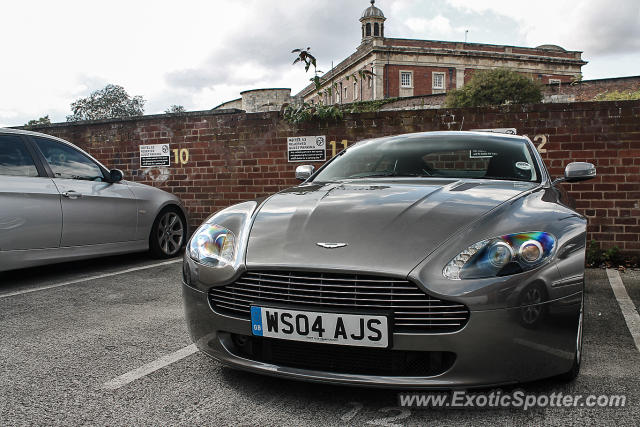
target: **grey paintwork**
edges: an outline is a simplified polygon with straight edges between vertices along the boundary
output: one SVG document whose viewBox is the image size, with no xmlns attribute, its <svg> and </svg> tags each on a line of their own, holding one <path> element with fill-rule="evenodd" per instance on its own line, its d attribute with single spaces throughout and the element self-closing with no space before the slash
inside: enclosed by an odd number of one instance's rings
<svg viewBox="0 0 640 427">
<path fill-rule="evenodd" d="M 571 208 L 564 191 L 554 185 L 531 141 L 524 139 L 531 148 L 542 176 L 539 183 L 472 179 L 400 178 L 364 179 L 325 183 L 307 182 L 266 199 L 234 206 L 234 213 L 223 211 L 213 216 L 212 220 L 243 236 L 240 252 L 244 257 L 233 266 L 213 268 L 198 264 L 185 254 L 184 263 L 190 282 L 182 286 L 188 325 L 193 340 L 202 351 L 230 366 L 263 373 L 307 380 L 396 387 L 469 387 L 519 382 L 561 374 L 571 370 L 576 356 L 584 281 L 586 219 Z M 432 377 L 386 377 L 338 374 L 268 365 L 234 356 L 229 333 L 251 335 L 250 321 L 217 314 L 210 307 L 207 297 L 208 288 L 229 284 L 247 269 L 308 269 L 317 271 L 364 272 L 410 279 L 434 296 L 464 303 L 471 311 L 470 322 L 459 332 L 443 334 L 419 334 L 393 333 L 393 350 L 454 351 L 458 355 L 454 366 L 443 374 Z M 444 278 L 442 271 L 447 262 L 473 243 L 496 236 L 527 231 L 543 231 L 553 234 L 558 240 L 552 260 L 530 271 L 502 277 L 456 281 Z M 540 316 L 535 325 L 524 323 L 524 312 L 530 308 L 525 297 L 532 288 L 541 293 Z M 348 246 L 329 250 L 317 246 L 316 242 L 347 242 Z M 491 136 L 456 132 L 456 136 L 483 138 Z M 424 136 L 437 137 L 448 133 L 430 134 Z"/>
<path fill-rule="evenodd" d="M 58 178 L 47 173 L 38 177 L 0 176 L 0 271 L 111 254 L 144 251 L 149 248 L 149 237 L 154 220 L 163 208 L 174 205 L 187 217 L 186 210 L 178 197 L 156 188 L 124 180 L 114 183 Z M 108 169 L 84 151 L 64 140 L 39 133 L 10 129 L 0 129 L 0 134 L 21 135 L 27 144 L 29 136 L 39 136 L 54 140 L 72 147 L 90 158 L 107 173 Z M 63 197 L 62 194 L 71 191 L 79 192 L 82 197 Z M 45 160 L 36 158 L 36 162 Z"/>
</svg>

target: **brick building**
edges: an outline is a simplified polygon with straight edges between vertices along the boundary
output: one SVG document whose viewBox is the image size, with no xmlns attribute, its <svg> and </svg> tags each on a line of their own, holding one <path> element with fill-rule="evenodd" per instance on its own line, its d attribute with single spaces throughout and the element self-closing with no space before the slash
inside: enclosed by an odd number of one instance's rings
<svg viewBox="0 0 640 427">
<path fill-rule="evenodd" d="M 382 11 L 371 1 L 371 6 L 365 9 L 360 19 L 362 40 L 355 52 L 322 77 L 325 83 L 319 94 L 314 85 L 308 86 L 296 95 L 308 102 L 316 103 L 321 101 L 327 104 L 374 100 L 392 97 L 406 97 L 444 93 L 451 89 L 462 87 L 471 77 L 475 70 L 498 68 L 509 68 L 547 84 L 567 83 L 581 75 L 581 67 L 587 63 L 581 59 L 581 51 L 568 51 L 556 45 L 542 45 L 534 48 L 471 43 L 393 38 L 386 38 L 384 24 L 386 19 Z M 346 78 L 357 74 L 361 70 L 368 70 L 374 73 L 373 79 L 360 79 Z M 331 91 L 325 89 L 333 87 Z"/>
</svg>

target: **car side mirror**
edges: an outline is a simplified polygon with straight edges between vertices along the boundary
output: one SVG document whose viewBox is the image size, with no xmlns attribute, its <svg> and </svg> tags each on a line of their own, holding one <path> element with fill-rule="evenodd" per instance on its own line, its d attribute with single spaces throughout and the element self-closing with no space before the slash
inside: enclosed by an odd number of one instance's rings
<svg viewBox="0 0 640 427">
<path fill-rule="evenodd" d="M 111 183 L 116 183 L 122 181 L 124 175 L 122 171 L 118 169 L 111 169 L 109 173 L 108 181 Z"/>
<path fill-rule="evenodd" d="M 566 166 L 563 178 L 559 178 L 554 181 L 554 183 L 567 182 L 577 182 L 591 179 L 596 176 L 596 170 L 595 166 L 591 163 L 585 162 L 572 162 Z"/>
<path fill-rule="evenodd" d="M 300 180 L 301 181 L 305 181 L 313 174 L 315 169 L 313 165 L 301 165 L 296 168 L 295 175 L 296 179 Z"/>
</svg>

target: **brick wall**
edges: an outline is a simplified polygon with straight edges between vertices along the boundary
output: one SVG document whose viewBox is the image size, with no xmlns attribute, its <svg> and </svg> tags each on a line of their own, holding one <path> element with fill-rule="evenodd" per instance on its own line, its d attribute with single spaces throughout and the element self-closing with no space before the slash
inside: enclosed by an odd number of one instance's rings
<svg viewBox="0 0 640 427">
<path fill-rule="evenodd" d="M 351 143 L 367 138 L 410 132 L 501 127 L 515 127 L 519 134 L 527 134 L 538 146 L 553 176 L 559 176 L 569 161 L 590 161 L 596 164 L 599 174 L 594 180 L 573 184 L 563 184 L 576 199 L 578 210 L 589 218 L 589 237 L 599 240 L 605 248 L 615 245 L 629 252 L 640 252 L 640 101 L 521 105 L 486 108 L 414 110 L 353 114 L 346 114 L 342 122 L 308 123 L 296 128 L 280 120 L 278 112 L 248 114 L 219 111 L 195 112 L 178 115 L 149 116 L 135 120 L 53 125 L 36 129 L 68 140 L 87 150 L 108 166 L 124 169 L 126 178 L 152 185 L 174 193 L 183 199 L 190 212 L 193 225 L 197 224 L 212 212 L 241 201 L 269 194 L 297 183 L 293 176 L 297 163 L 287 163 L 286 140 L 287 136 L 326 135 L 328 141 L 337 141 L 338 150 L 343 139 Z M 172 149 L 189 149 L 188 161 L 185 165 L 174 164 L 166 170 L 140 168 L 138 145 L 170 142 Z M 332 150 L 328 143 L 328 158 Z"/>
</svg>

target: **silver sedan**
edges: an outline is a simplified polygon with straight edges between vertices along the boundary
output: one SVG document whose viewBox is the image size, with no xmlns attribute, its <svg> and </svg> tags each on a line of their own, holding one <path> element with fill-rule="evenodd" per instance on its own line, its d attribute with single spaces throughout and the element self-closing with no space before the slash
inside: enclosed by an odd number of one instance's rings
<svg viewBox="0 0 640 427">
<path fill-rule="evenodd" d="M 179 198 L 157 188 L 123 180 L 123 173 L 117 169 L 109 170 L 88 154 L 67 141 L 39 133 L 9 129 L 0 129 L 0 271 L 100 256 L 150 250 L 153 255 L 160 258 L 172 257 L 179 254 L 187 238 L 187 214 Z"/>
</svg>

